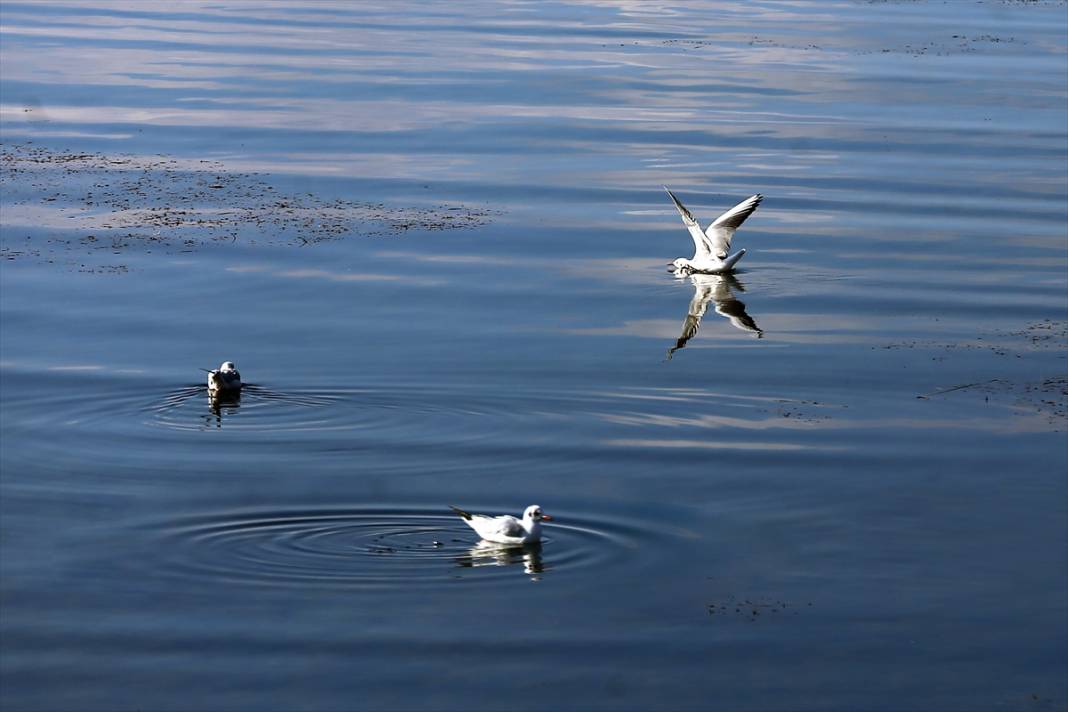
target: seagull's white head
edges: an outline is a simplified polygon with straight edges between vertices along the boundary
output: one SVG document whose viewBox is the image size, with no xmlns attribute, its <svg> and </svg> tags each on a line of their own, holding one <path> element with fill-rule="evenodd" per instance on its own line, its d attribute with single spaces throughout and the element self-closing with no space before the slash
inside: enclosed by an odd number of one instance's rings
<svg viewBox="0 0 1068 712">
<path fill-rule="evenodd" d="M 536 505 L 530 505 L 524 512 L 524 519 L 535 522 L 552 520 L 551 516 L 544 514 L 540 506 Z"/>
<path fill-rule="evenodd" d="M 233 362 L 228 361 L 222 363 L 219 368 L 208 372 L 208 384 L 210 390 L 221 391 L 237 390 L 241 388 L 241 382 L 240 375 Z"/>
<path fill-rule="evenodd" d="M 681 257 L 674 260 L 671 264 L 676 272 L 682 271 L 690 268 L 690 260 Z"/>
</svg>

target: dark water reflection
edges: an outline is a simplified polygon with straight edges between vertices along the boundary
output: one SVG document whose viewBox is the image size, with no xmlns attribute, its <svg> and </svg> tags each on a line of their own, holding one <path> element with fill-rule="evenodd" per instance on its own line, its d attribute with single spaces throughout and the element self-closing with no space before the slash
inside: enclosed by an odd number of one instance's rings
<svg viewBox="0 0 1068 712">
<path fill-rule="evenodd" d="M 1065 5 L 1061 2 L 705 3 L 299 3 L 81 4 L 4 2 L 0 52 L 0 579 L 0 707 L 6 709 L 458 709 L 477 704 L 494 709 L 1062 709 L 1068 696 L 1068 553 L 1065 220 Z M 674 278 L 663 269 L 687 237 L 660 185 L 677 185 L 700 216 L 760 190 L 767 198 L 737 238 L 749 251 L 738 275 Z M 509 513 L 537 501 L 556 517 L 539 548 L 504 550 L 479 544 L 446 504 Z M 249 381 L 238 402 L 212 401 L 196 367 L 232 358 Z"/>
</svg>

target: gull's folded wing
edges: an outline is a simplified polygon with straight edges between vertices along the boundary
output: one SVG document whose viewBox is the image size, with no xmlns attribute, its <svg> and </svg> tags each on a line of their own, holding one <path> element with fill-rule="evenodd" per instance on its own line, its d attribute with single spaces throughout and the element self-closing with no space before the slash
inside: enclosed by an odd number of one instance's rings
<svg viewBox="0 0 1068 712">
<path fill-rule="evenodd" d="M 504 516 L 496 519 L 494 523 L 498 526 L 497 532 L 501 535 L 511 537 L 520 537 L 525 536 L 526 532 L 518 520 L 511 516 Z"/>
</svg>

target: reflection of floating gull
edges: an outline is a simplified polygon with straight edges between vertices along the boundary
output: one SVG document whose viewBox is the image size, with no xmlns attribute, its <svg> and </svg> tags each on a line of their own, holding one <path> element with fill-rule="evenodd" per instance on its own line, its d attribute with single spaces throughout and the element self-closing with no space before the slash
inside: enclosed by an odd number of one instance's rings
<svg viewBox="0 0 1068 712">
<path fill-rule="evenodd" d="M 241 396 L 241 390 L 209 391 L 208 397 L 209 403 L 210 415 L 205 416 L 206 422 L 210 425 L 212 416 L 214 416 L 215 428 L 222 428 L 223 415 L 231 415 L 235 413 L 240 406 Z"/>
<path fill-rule="evenodd" d="M 503 545 L 481 540 L 465 554 L 457 557 L 456 562 L 461 567 L 475 568 L 489 566 L 506 566 L 518 564 L 522 564 L 526 574 L 531 575 L 542 574 L 545 569 L 542 558 L 542 550 L 540 542 L 516 546 Z"/>
<path fill-rule="evenodd" d="M 242 386 L 240 375 L 233 362 L 227 361 L 222 364 L 219 369 L 212 370 L 208 370 L 208 386 L 209 392 L 216 393 L 230 393 L 239 392 Z"/>
<path fill-rule="evenodd" d="M 759 194 L 753 195 L 721 215 L 710 225 L 706 231 L 702 231 L 696 219 L 671 191 L 664 186 L 675 205 L 690 233 L 695 245 L 695 253 L 693 259 L 677 258 L 671 264 L 678 271 L 712 273 L 730 271 L 745 253 L 744 249 L 728 256 L 732 238 L 736 230 L 759 205 L 764 197 Z"/>
<path fill-rule="evenodd" d="M 450 508 L 462 517 L 468 525 L 486 541 L 513 546 L 539 542 L 541 537 L 541 522 L 552 519 L 544 514 L 538 505 L 532 505 L 526 508 L 522 520 L 509 515 L 493 517 L 469 513 L 450 504 Z"/>
<path fill-rule="evenodd" d="M 694 285 L 695 292 L 689 306 L 689 312 L 684 322 L 682 332 L 674 347 L 668 351 L 667 358 L 671 358 L 675 351 L 682 349 L 697 332 L 710 300 L 714 303 L 715 312 L 727 318 L 735 328 L 755 334 L 759 339 L 763 332 L 746 312 L 744 303 L 734 297 L 732 289 L 744 291 L 744 287 L 733 275 L 727 274 L 717 275 L 693 274 L 690 278 Z"/>
</svg>

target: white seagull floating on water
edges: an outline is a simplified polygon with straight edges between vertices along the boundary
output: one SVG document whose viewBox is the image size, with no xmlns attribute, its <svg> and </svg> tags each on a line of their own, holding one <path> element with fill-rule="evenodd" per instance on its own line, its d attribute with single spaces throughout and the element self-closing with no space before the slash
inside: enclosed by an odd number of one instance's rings
<svg viewBox="0 0 1068 712">
<path fill-rule="evenodd" d="M 228 361 L 221 364 L 218 369 L 210 370 L 205 369 L 208 373 L 207 379 L 209 392 L 214 394 L 219 393 L 232 394 L 240 392 L 242 386 L 240 374 L 237 370 L 233 362 Z"/>
<path fill-rule="evenodd" d="M 452 505 L 449 505 L 482 539 L 494 543 L 517 546 L 541 542 L 541 522 L 552 520 L 550 516 L 543 513 L 539 505 L 530 505 L 525 509 L 522 520 L 508 514 L 494 517 L 477 514 L 472 514 Z"/>
<path fill-rule="evenodd" d="M 664 186 L 688 229 L 695 244 L 695 253 L 693 259 L 677 258 L 671 264 L 677 272 L 716 273 L 730 271 L 746 252 L 745 248 L 733 254 L 729 254 L 731 242 L 736 230 L 759 205 L 764 197 L 760 194 L 753 195 L 721 215 L 703 232 L 694 216 L 668 188 Z"/>
</svg>

